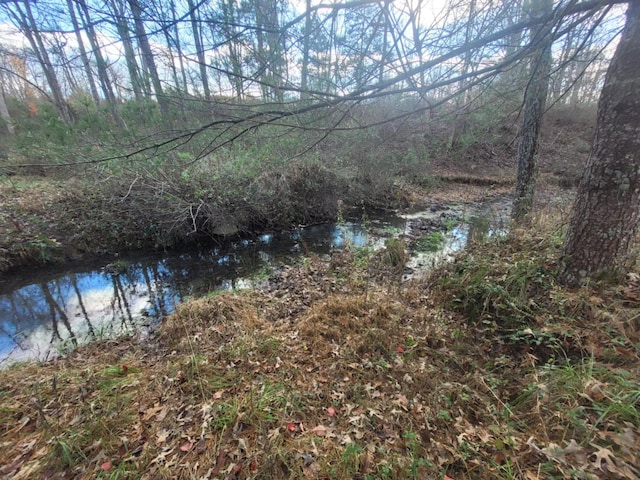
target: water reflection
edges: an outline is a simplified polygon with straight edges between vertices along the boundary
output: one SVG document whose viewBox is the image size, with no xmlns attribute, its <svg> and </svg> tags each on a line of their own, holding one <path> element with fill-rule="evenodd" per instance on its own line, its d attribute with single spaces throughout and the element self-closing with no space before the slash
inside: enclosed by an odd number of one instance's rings
<svg viewBox="0 0 640 480">
<path fill-rule="evenodd" d="M 4 278 L 0 284 L 0 364 L 33 358 L 45 360 L 64 350 L 92 340 L 133 333 L 153 323 L 170 312 L 187 297 L 212 290 L 252 287 L 256 273 L 275 263 L 290 263 L 303 253 L 327 253 L 333 248 L 342 248 L 346 242 L 356 246 L 363 246 L 369 242 L 368 229 L 357 223 L 347 223 L 342 225 L 321 225 L 279 234 L 265 234 L 253 240 L 239 240 L 213 249 L 175 254 L 149 255 L 144 258 L 119 259 L 115 268 L 100 266 L 80 266 L 67 272 L 39 271 L 34 274 L 15 275 L 9 280 Z M 380 224 L 398 227 L 404 220 L 392 217 Z"/>
<path fill-rule="evenodd" d="M 393 216 L 364 223 L 350 222 L 338 225 L 322 225 L 306 227 L 293 232 L 265 234 L 253 239 L 238 240 L 210 249 L 179 253 L 157 254 L 120 259 L 114 268 L 104 268 L 104 264 L 82 265 L 62 272 L 58 270 L 27 272 L 0 279 L 0 367 L 16 360 L 36 359 L 45 360 L 61 351 L 89 341 L 142 331 L 170 312 L 187 297 L 215 290 L 227 290 L 254 286 L 259 272 L 276 264 L 293 263 L 300 255 L 329 253 L 331 249 L 341 248 L 348 244 L 358 247 L 366 245 L 382 245 L 385 239 L 379 235 L 369 236 L 370 231 L 385 231 L 406 232 L 409 216 L 399 217 Z M 427 256 L 414 258 L 409 262 L 409 268 L 431 264 L 462 249 L 469 239 L 484 235 L 501 234 L 501 230 L 484 229 L 485 224 L 471 222 L 453 228 L 446 236 L 447 240 L 442 251 Z M 420 212 L 413 218 L 460 218 L 460 210 Z M 504 212 L 494 213 L 494 218 L 505 217 Z M 496 226 L 495 220 L 486 224 Z"/>
</svg>

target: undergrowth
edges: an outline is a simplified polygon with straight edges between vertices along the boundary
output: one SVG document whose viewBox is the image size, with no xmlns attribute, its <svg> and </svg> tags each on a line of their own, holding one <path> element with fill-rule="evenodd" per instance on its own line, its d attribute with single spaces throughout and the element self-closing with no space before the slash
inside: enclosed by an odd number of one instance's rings
<svg viewBox="0 0 640 480">
<path fill-rule="evenodd" d="M 163 322 L 154 340 L 142 344 L 122 339 L 76 349 L 66 357 L 46 364 L 21 364 L 0 372 L 1 470 L 10 478 L 315 478 L 408 479 L 441 478 L 466 479 L 637 478 L 640 451 L 638 310 L 640 306 L 640 277 L 631 275 L 623 285 L 595 285 L 566 291 L 553 280 L 559 242 L 557 227 L 547 225 L 480 242 L 424 280 L 390 286 L 386 276 L 404 262 L 402 242 L 388 242 L 385 249 L 365 255 L 349 248 L 328 261 L 312 257 L 299 266 L 275 271 L 266 290 L 219 294 L 187 302 Z"/>
</svg>

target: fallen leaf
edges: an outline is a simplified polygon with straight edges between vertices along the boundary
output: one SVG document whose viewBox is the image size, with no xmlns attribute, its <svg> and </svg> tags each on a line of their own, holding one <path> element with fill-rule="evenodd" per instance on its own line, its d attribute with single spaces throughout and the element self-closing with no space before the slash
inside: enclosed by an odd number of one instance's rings
<svg viewBox="0 0 640 480">
<path fill-rule="evenodd" d="M 309 431 L 310 433 L 314 433 L 319 436 L 324 438 L 327 434 L 328 428 L 322 425 L 319 425 Z"/>
<path fill-rule="evenodd" d="M 193 444 L 192 442 L 186 441 L 180 448 L 180 450 L 184 452 L 188 452 L 192 448 Z"/>
<path fill-rule="evenodd" d="M 162 408 L 167 408 L 157 404 L 155 406 L 150 408 L 145 411 L 144 412 L 142 419 L 143 422 L 147 422 L 153 418 L 156 415 L 164 409 Z"/>
<path fill-rule="evenodd" d="M 156 433 L 156 437 L 157 443 L 164 443 L 170 435 L 170 431 L 166 429 L 164 429 Z"/>
<path fill-rule="evenodd" d="M 222 398 L 223 394 L 224 394 L 224 390 L 219 390 L 213 394 L 213 398 L 215 399 L 219 399 Z"/>
<path fill-rule="evenodd" d="M 207 449 L 206 440 L 203 438 L 202 438 L 198 441 L 197 446 L 197 453 L 199 454 L 203 454 Z"/>
</svg>

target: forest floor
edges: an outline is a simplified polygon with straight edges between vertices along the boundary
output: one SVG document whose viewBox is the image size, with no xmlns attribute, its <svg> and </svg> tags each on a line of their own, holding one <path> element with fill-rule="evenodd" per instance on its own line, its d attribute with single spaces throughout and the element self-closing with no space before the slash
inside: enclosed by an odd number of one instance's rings
<svg viewBox="0 0 640 480">
<path fill-rule="evenodd" d="M 330 143 L 320 155 L 328 161 L 294 162 L 285 168 L 279 165 L 260 164 L 257 173 L 230 159 L 230 172 L 219 174 L 203 161 L 203 170 L 190 175 L 186 170 L 145 172 L 145 164 L 140 171 L 108 173 L 52 168 L 47 175 L 27 175 L 21 170 L 0 177 L 0 271 L 118 253 L 129 250 L 176 248 L 190 244 L 216 241 L 218 231 L 249 235 L 295 227 L 300 224 L 336 221 L 337 215 L 362 214 L 362 209 L 393 208 L 405 211 L 416 210 L 438 203 L 478 202 L 514 190 L 516 153 L 513 128 L 491 137 L 493 141 L 476 141 L 449 153 L 442 147 L 448 132 L 436 132 L 427 140 L 423 124 L 408 122 L 392 134 L 372 136 L 350 142 L 346 140 Z M 566 196 L 567 190 L 575 185 L 584 165 L 593 133 L 592 122 L 577 120 L 561 112 L 548 116 L 539 157 L 541 196 L 549 199 Z M 335 160 L 343 157 L 353 158 L 350 164 Z"/>
<path fill-rule="evenodd" d="M 327 258 L 310 257 L 297 266 L 275 270 L 264 289 L 210 295 L 184 303 L 149 336 L 115 339 L 81 347 L 49 363 L 25 362 L 0 371 L 0 477 L 10 479 L 118 478 L 333 479 L 639 479 L 640 455 L 640 270 L 616 285 L 594 284 L 576 290 L 557 285 L 555 275 L 572 194 L 570 189 L 586 157 L 584 140 L 568 133 L 566 124 L 550 125 L 559 131 L 543 143 L 537 211 L 531 228 L 472 242 L 455 260 L 422 277 L 399 281 L 406 257 L 402 241 L 363 258 L 361 250 L 348 248 Z M 92 195 L 81 181 L 11 177 L 1 181 L 1 230 L 5 249 L 28 242 L 48 256 L 52 251 L 90 251 L 124 246 L 125 231 L 84 231 L 103 200 Z M 478 202 L 513 189 L 512 161 L 480 145 L 474 154 L 457 163 L 431 164 L 437 182 L 427 190 L 404 187 L 406 205 L 430 202 Z"/>
<path fill-rule="evenodd" d="M 561 243 L 559 210 L 544 210 L 532 229 L 470 245 L 457 259 L 422 279 L 398 284 L 398 265 L 389 247 L 364 261 L 356 249 L 337 252 L 330 258 L 309 258 L 299 265 L 276 271 L 265 289 L 212 295 L 183 304 L 163 322 L 151 337 L 117 339 L 84 346 L 52 362 L 19 364 L 0 372 L 0 474 L 7 479 L 119 478 L 400 479 L 517 479 L 584 478 L 637 479 L 640 475 L 640 274 L 632 274 L 619 286 L 594 285 L 567 291 L 553 280 Z"/>
</svg>

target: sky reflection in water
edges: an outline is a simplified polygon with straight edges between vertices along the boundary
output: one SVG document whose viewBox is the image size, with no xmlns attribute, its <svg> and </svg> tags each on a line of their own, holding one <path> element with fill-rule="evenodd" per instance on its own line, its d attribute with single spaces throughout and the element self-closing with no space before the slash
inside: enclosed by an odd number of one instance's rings
<svg viewBox="0 0 640 480">
<path fill-rule="evenodd" d="M 64 350 L 92 340 L 133 333 L 156 322 L 188 297 L 209 291 L 249 287 L 254 284 L 253 277 L 262 270 L 277 263 L 292 263 L 302 252 L 327 253 L 333 248 L 343 248 L 346 242 L 356 246 L 366 245 L 369 239 L 366 228 L 356 222 L 342 225 L 323 225 L 308 227 L 292 233 L 266 234 L 254 240 L 240 240 L 217 248 L 177 254 L 147 255 L 143 258 L 123 259 L 127 269 L 118 275 L 110 273 L 100 266 L 80 266 L 72 270 L 57 271 L 45 270 L 14 275 L 0 282 L 0 366 L 19 360 L 35 359 L 45 360 Z M 403 220 L 394 218 L 379 225 L 399 227 Z"/>
</svg>

